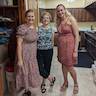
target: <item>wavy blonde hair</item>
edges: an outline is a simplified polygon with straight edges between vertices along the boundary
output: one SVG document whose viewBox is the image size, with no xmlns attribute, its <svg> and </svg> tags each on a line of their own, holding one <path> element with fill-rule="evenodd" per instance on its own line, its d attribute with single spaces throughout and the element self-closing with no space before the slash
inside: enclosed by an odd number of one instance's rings
<svg viewBox="0 0 96 96">
<path fill-rule="evenodd" d="M 65 7 L 63 4 L 59 4 L 58 6 L 57 4 L 56 10 L 57 12 L 57 8 L 60 6 L 62 6 L 64 8 L 65 12 L 64 16 L 67 18 L 68 17 L 73 17 L 75 19 L 72 15 Z M 59 25 L 61 21 L 61 19 L 57 14 L 56 12 L 56 26 L 60 26 Z"/>
</svg>

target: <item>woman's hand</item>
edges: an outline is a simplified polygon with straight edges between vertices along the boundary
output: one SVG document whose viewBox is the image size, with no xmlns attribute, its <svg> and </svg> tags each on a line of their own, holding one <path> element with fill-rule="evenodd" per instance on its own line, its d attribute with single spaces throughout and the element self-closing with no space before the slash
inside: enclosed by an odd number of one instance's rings
<svg viewBox="0 0 96 96">
<path fill-rule="evenodd" d="M 76 58 L 78 57 L 78 52 L 76 51 L 73 52 L 73 57 Z"/>
<path fill-rule="evenodd" d="M 18 61 L 18 65 L 21 69 L 23 65 L 23 63 L 22 59 L 21 61 Z"/>
<path fill-rule="evenodd" d="M 77 63 L 78 53 L 79 52 L 75 51 L 73 53 L 73 57 L 74 61 L 76 61 Z"/>
</svg>

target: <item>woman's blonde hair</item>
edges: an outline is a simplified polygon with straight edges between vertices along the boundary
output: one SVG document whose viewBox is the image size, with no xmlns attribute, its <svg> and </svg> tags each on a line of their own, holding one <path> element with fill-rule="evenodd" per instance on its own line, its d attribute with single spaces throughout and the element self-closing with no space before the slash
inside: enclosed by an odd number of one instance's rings
<svg viewBox="0 0 96 96">
<path fill-rule="evenodd" d="M 49 16 L 49 19 L 52 20 L 52 17 L 50 13 L 46 11 L 42 13 L 41 16 L 41 22 L 42 20 L 43 19 L 45 15 Z"/>
<path fill-rule="evenodd" d="M 58 6 L 57 4 L 56 11 L 58 7 L 61 6 L 65 9 L 65 14 L 64 14 L 66 18 L 69 17 L 73 17 L 69 11 L 67 10 L 63 4 L 59 4 Z M 61 19 L 57 14 L 56 12 L 56 24 L 58 27 L 61 21 Z"/>
</svg>

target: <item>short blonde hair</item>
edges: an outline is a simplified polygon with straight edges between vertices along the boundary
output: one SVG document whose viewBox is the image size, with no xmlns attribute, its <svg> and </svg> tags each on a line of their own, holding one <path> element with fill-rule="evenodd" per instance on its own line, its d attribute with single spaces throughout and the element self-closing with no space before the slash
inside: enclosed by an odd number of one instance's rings
<svg viewBox="0 0 96 96">
<path fill-rule="evenodd" d="M 41 15 L 41 22 L 42 20 L 45 15 L 49 16 L 49 19 L 52 20 L 52 17 L 50 13 L 45 11 L 45 13 L 44 11 Z"/>
</svg>

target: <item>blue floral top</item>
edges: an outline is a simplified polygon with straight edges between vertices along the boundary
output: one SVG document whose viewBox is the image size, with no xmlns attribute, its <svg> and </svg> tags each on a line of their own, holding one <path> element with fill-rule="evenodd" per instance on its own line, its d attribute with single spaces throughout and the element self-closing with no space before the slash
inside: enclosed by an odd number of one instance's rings
<svg viewBox="0 0 96 96">
<path fill-rule="evenodd" d="M 51 26 L 47 27 L 49 28 L 45 28 L 42 26 L 41 25 L 38 29 L 38 35 L 37 48 L 41 50 L 53 49 L 51 48 L 53 48 L 52 39 L 53 31 Z"/>
</svg>

